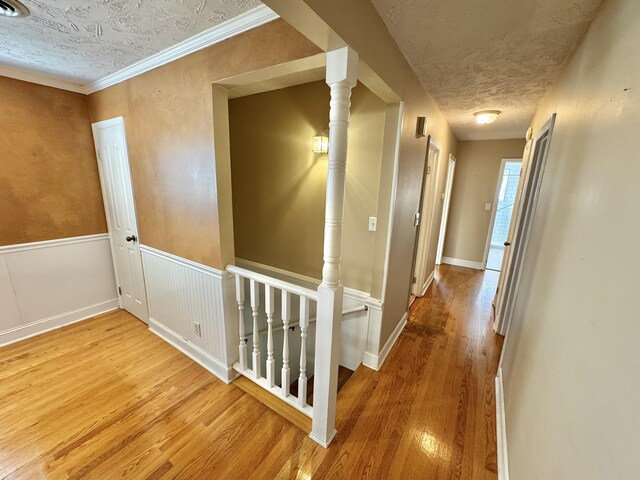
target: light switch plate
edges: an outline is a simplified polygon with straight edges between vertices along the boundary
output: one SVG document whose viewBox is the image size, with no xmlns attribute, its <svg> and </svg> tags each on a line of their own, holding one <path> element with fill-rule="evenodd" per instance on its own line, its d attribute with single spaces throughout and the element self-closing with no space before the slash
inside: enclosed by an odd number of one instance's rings
<svg viewBox="0 0 640 480">
<path fill-rule="evenodd" d="M 491 209 L 492 204 L 490 203 L 485 203 L 485 205 L 484 210 L 486 211 L 490 211 Z"/>
<path fill-rule="evenodd" d="M 369 217 L 369 231 L 373 231 L 375 232 L 377 228 L 377 217 Z"/>
</svg>

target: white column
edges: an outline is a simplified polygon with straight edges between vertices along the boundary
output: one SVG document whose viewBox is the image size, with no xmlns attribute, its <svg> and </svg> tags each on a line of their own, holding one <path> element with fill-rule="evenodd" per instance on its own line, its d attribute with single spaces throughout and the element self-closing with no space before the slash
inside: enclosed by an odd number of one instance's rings
<svg viewBox="0 0 640 480">
<path fill-rule="evenodd" d="M 315 364 L 314 373 L 313 420 L 311 438 L 325 447 L 329 445 L 336 433 L 335 424 L 339 357 L 340 353 L 340 334 L 343 298 L 343 289 L 340 283 L 340 269 L 343 223 L 344 200 L 346 183 L 346 162 L 351 89 L 356 85 L 358 56 L 349 46 L 327 53 L 326 81 L 330 88 L 331 97 L 330 107 L 328 169 L 325 214 L 323 279 L 318 291 Z"/>
</svg>

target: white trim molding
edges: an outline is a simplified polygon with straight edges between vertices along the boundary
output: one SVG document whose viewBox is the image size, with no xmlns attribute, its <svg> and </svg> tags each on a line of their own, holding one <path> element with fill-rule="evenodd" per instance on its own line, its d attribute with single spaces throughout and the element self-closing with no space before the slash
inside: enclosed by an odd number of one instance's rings
<svg viewBox="0 0 640 480">
<path fill-rule="evenodd" d="M 169 260 L 180 265 L 203 273 L 208 274 L 220 279 L 226 274 L 226 272 L 179 256 L 142 244 L 140 244 L 140 250 L 145 253 Z"/>
<path fill-rule="evenodd" d="M 503 383 L 502 374 L 502 368 L 499 368 L 495 381 L 495 389 L 496 393 L 495 397 L 496 405 L 496 427 L 497 449 L 498 480 L 509 480 L 508 457 L 507 447 L 506 426 Z"/>
<path fill-rule="evenodd" d="M 28 339 L 87 319 L 119 309 L 117 299 L 113 299 L 75 310 L 33 322 L 29 324 L 16 327 L 12 329 L 0 332 L 0 347 L 2 347 Z"/>
<path fill-rule="evenodd" d="M 7 66 L 0 66 L 0 76 L 12 78 L 46 86 L 88 95 L 117 84 L 188 55 L 277 19 L 280 17 L 268 7 L 263 4 L 234 18 L 219 24 L 179 43 L 98 80 L 82 85 L 49 77 L 40 73 Z"/>
<path fill-rule="evenodd" d="M 430 274 L 425 284 L 425 286 L 420 295 L 418 296 L 420 297 L 424 296 L 431 285 L 432 284 L 435 277 L 435 268 Z"/>
<path fill-rule="evenodd" d="M 4 65 L 0 65 L 0 75 L 5 77 L 49 87 L 60 89 L 77 93 L 86 94 L 86 86 L 75 84 L 71 82 L 55 79 L 39 73 L 18 68 L 11 67 Z"/>
<path fill-rule="evenodd" d="M 0 248 L 0 346 L 11 344 L 118 308 L 118 298 L 108 233 L 3 246 Z"/>
<path fill-rule="evenodd" d="M 277 19 L 278 15 L 265 5 L 261 5 L 232 19 L 224 22 L 145 59 L 135 63 L 121 70 L 89 84 L 84 87 L 85 93 L 90 94 L 112 86 L 205 48 Z"/>
<path fill-rule="evenodd" d="M 479 270 L 485 270 L 483 263 L 450 257 L 446 257 L 442 256 L 442 263 L 450 265 L 457 266 L 474 269 Z"/>
<path fill-rule="evenodd" d="M 391 350 L 404 330 L 408 322 L 408 312 L 405 313 L 397 325 L 378 355 L 368 351 L 365 351 L 363 358 L 363 365 L 373 369 L 379 371 Z"/>
<path fill-rule="evenodd" d="M 238 375 L 232 367 L 228 367 L 222 362 L 215 358 L 205 351 L 189 341 L 185 338 L 177 334 L 150 316 L 149 325 L 149 330 L 156 335 L 193 360 L 227 384 L 231 383 Z"/>
<path fill-rule="evenodd" d="M 0 255 L 38 249 L 69 245 L 80 243 L 91 242 L 98 240 L 109 239 L 109 234 L 107 233 L 98 234 L 49 240 L 28 243 L 0 246 Z"/>
</svg>

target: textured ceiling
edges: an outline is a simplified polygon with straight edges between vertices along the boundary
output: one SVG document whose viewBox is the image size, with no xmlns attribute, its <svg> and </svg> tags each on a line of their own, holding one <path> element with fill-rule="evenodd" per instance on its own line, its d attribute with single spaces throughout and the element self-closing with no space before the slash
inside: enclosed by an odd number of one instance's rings
<svg viewBox="0 0 640 480">
<path fill-rule="evenodd" d="M 15 19 L 0 17 L 0 64 L 40 73 L 57 79 L 83 84 L 97 80 L 176 44 L 259 5 L 259 0 L 21 0 L 31 11 L 31 15 L 25 18 Z"/>
<path fill-rule="evenodd" d="M 372 0 L 395 40 L 427 89 L 434 97 L 460 140 L 474 140 L 523 137 L 536 107 L 544 93 L 562 67 L 562 63 L 578 42 L 592 19 L 601 0 Z M 503 113 L 494 124 L 482 126 L 475 124 L 473 112 L 488 109 L 500 109 Z"/>
</svg>

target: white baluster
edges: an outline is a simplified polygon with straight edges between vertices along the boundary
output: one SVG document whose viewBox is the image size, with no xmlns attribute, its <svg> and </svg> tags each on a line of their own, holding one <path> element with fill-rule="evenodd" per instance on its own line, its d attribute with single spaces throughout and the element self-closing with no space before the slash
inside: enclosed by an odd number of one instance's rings
<svg viewBox="0 0 640 480">
<path fill-rule="evenodd" d="M 282 393 L 283 397 L 288 397 L 290 390 L 290 377 L 289 354 L 289 339 L 288 334 L 290 318 L 290 296 L 289 292 L 282 290 L 282 309 L 283 331 L 283 364 L 281 373 Z"/>
<path fill-rule="evenodd" d="M 255 377 L 257 379 L 261 377 L 261 366 L 259 342 L 258 316 L 259 302 L 259 284 L 254 280 L 250 280 L 250 292 L 253 322 L 253 350 L 252 354 L 254 379 Z"/>
<path fill-rule="evenodd" d="M 265 307 L 267 318 L 268 330 L 267 349 L 266 372 L 267 380 L 269 387 L 273 387 L 275 384 L 275 365 L 273 351 L 273 328 L 274 302 L 274 288 L 269 285 L 265 285 Z"/>
<path fill-rule="evenodd" d="M 244 322 L 244 303 L 245 299 L 244 286 L 244 279 L 237 274 L 235 278 L 236 284 L 236 298 L 238 305 L 239 333 L 239 356 L 240 368 L 244 371 L 247 367 L 247 353 L 246 338 Z"/>
<path fill-rule="evenodd" d="M 299 323 L 301 335 L 300 366 L 300 373 L 298 383 L 298 403 L 301 408 L 305 407 L 307 403 L 307 394 L 306 357 L 306 346 L 307 330 L 309 323 L 309 299 L 300 296 L 300 316 Z"/>
</svg>

